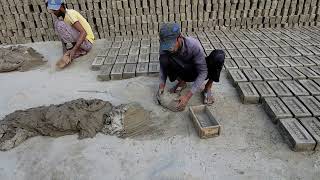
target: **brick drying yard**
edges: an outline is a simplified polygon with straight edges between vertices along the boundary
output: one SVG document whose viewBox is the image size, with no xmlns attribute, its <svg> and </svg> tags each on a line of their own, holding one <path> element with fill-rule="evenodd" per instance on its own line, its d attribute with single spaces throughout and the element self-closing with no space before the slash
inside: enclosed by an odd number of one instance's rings
<svg viewBox="0 0 320 180">
<path fill-rule="evenodd" d="M 79 98 L 97 98 L 109 101 L 115 105 L 132 102 L 137 102 L 151 112 L 152 122 L 156 128 L 152 131 L 140 136 L 125 139 L 99 134 L 93 138 L 78 140 L 76 134 L 57 138 L 45 137 L 33 137 L 10 151 L 0 152 L 0 179 L 315 179 L 319 179 L 320 171 L 320 118 L 320 27 L 318 26 L 320 1 L 314 0 L 297 1 L 293 0 L 206 0 L 155 1 L 149 0 L 69 0 L 66 7 L 79 11 L 89 22 L 97 39 L 91 52 L 87 55 L 77 59 L 63 71 L 55 70 L 55 64 L 62 54 L 62 49 L 53 30 L 54 17 L 48 13 L 42 0 L 0 0 L 0 42 L 3 46 L 23 43 L 41 53 L 48 62 L 38 68 L 25 72 L 0 73 L 0 119 L 16 110 L 52 104 L 57 104 Z M 154 96 L 159 82 L 159 41 L 157 33 L 161 24 L 168 21 L 175 21 L 181 24 L 183 35 L 198 38 L 207 55 L 214 49 L 222 49 L 226 54 L 226 59 L 220 82 L 214 84 L 215 103 L 209 107 L 222 126 L 222 132 L 219 137 L 207 139 L 199 138 L 187 110 L 175 114 L 155 104 Z M 193 96 L 189 105 L 198 105 L 203 102 L 199 92 Z"/>
</svg>

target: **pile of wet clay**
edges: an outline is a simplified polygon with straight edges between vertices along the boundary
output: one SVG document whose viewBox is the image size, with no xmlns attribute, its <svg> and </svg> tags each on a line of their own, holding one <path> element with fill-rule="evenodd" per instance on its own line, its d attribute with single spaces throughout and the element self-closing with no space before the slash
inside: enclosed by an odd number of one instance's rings
<svg viewBox="0 0 320 180">
<path fill-rule="evenodd" d="M 47 136 L 56 137 L 78 133 L 79 133 L 79 139 L 94 137 L 99 132 L 110 135 L 115 135 L 124 138 L 139 135 L 148 130 L 150 123 L 150 112 L 146 111 L 142 106 L 136 103 L 133 103 L 116 106 L 115 107 L 109 102 L 97 99 L 87 100 L 81 99 L 70 101 L 58 105 L 42 106 L 25 110 L 18 110 L 8 115 L 2 120 L 0 120 L 0 150 L 5 151 L 15 147 L 30 137 L 39 136 Z"/>
<path fill-rule="evenodd" d="M 46 62 L 43 58 L 43 56 L 37 52 L 32 48 L 23 46 L 11 46 L 13 47 L 4 48 L 0 48 L 0 73 L 14 71 L 27 71 L 34 68 L 35 67 L 45 64 Z"/>
<path fill-rule="evenodd" d="M 164 93 L 160 95 L 161 94 L 157 94 L 156 96 L 157 100 L 157 103 L 165 108 L 166 108 L 172 111 L 173 112 L 178 112 L 179 110 L 177 109 L 178 103 L 177 99 L 179 98 L 179 94 L 171 93 L 167 92 L 164 92 Z"/>
</svg>

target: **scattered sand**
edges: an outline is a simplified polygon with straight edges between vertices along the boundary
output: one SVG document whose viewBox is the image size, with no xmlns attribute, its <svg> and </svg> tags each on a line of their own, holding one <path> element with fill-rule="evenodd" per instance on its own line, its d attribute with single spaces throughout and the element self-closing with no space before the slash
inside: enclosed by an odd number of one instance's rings
<svg viewBox="0 0 320 180">
<path fill-rule="evenodd" d="M 25 110 L 18 110 L 6 116 L 0 123 L 0 150 L 5 151 L 14 148 L 22 142 L 31 137 L 40 135 L 45 136 L 57 137 L 72 134 L 79 133 L 79 139 L 93 137 L 102 130 L 104 134 L 116 135 L 120 137 L 127 137 L 141 133 L 148 129 L 148 122 L 150 118 L 149 112 L 143 109 L 140 105 L 135 103 L 113 107 L 109 102 L 97 99 L 88 100 L 82 99 L 78 99 L 57 105 L 42 106 Z"/>
<path fill-rule="evenodd" d="M 42 65 L 46 63 L 47 62 L 43 60 L 43 56 L 35 51 L 33 48 L 22 46 L 11 46 L 13 47 L 4 48 L 0 48 L 0 74 L 1 72 L 20 71 L 27 71 L 34 68 L 35 67 Z"/>
</svg>

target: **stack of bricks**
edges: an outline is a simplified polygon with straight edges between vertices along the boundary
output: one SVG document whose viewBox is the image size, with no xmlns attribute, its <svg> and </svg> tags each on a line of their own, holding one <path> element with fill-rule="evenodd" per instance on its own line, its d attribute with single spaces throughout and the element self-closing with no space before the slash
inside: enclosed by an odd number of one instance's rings
<svg viewBox="0 0 320 180">
<path fill-rule="evenodd" d="M 226 54 L 225 68 L 229 78 L 238 91 L 240 96 L 240 100 L 245 104 L 255 104 L 262 103 L 266 112 L 270 117 L 273 123 L 277 124 L 281 133 L 293 150 L 298 151 L 320 150 L 320 61 L 320 28 L 316 27 L 301 27 L 299 28 L 268 29 L 229 31 L 218 31 L 211 33 L 208 39 L 212 40 L 211 45 L 224 49 Z M 213 37 L 212 34 L 216 34 L 217 38 Z"/>
<path fill-rule="evenodd" d="M 96 39 L 112 36 L 125 36 L 157 34 L 162 23 L 167 22 L 175 22 L 180 23 L 183 32 L 206 31 L 212 30 L 231 29 L 281 27 L 286 27 L 309 26 L 318 25 L 320 21 L 320 1 L 316 0 L 306 0 L 302 1 L 294 0 L 66 0 L 66 4 L 67 8 L 77 10 L 86 18 L 93 29 Z M 53 27 L 53 22 L 55 17 L 48 13 L 43 0 L 0 0 L 0 43 L 14 44 L 40 41 L 57 40 Z"/>
</svg>

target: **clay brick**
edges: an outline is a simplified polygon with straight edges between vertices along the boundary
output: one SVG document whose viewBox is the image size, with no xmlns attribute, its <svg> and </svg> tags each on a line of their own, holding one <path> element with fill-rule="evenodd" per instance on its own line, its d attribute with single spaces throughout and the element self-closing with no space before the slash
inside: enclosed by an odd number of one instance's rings
<svg viewBox="0 0 320 180">
<path fill-rule="evenodd" d="M 240 50 L 234 49 L 229 49 L 231 50 L 227 50 L 227 51 L 230 55 L 232 58 L 242 58 L 242 56 L 240 52 L 238 51 Z"/>
<path fill-rule="evenodd" d="M 127 60 L 127 56 L 119 56 L 121 55 L 117 56 L 116 61 L 115 63 L 118 64 L 125 64 Z"/>
<path fill-rule="evenodd" d="M 202 44 L 204 50 L 207 51 L 213 51 L 214 49 L 214 47 L 210 44 Z"/>
<path fill-rule="evenodd" d="M 314 79 L 313 81 L 320 86 L 320 79 Z"/>
<path fill-rule="evenodd" d="M 151 74 L 156 74 L 157 75 L 160 71 L 160 63 L 149 63 L 149 68 L 148 72 L 149 76 Z"/>
<path fill-rule="evenodd" d="M 253 82 L 254 87 L 255 87 L 258 92 L 260 96 L 260 101 L 261 103 L 263 99 L 267 97 L 276 97 L 276 95 L 269 85 L 268 84 L 267 82 Z"/>
<path fill-rule="evenodd" d="M 236 58 L 232 59 L 234 60 L 237 65 L 238 65 L 239 69 L 242 69 L 251 68 L 250 64 L 249 64 L 245 58 Z"/>
<path fill-rule="evenodd" d="M 226 42 L 222 42 L 222 43 L 225 48 L 225 49 L 229 50 L 230 49 L 236 49 L 236 47 L 234 46 L 232 42 L 224 41 Z"/>
<path fill-rule="evenodd" d="M 247 41 L 245 42 L 244 42 L 246 46 L 250 49 L 258 48 L 258 46 L 251 41 Z"/>
<path fill-rule="evenodd" d="M 112 68 L 110 76 L 111 76 L 111 80 L 121 80 L 122 78 L 122 76 L 125 64 L 114 64 L 113 68 Z"/>
<path fill-rule="evenodd" d="M 253 41 L 253 43 L 257 45 L 258 48 L 266 48 L 269 46 L 262 41 Z"/>
<path fill-rule="evenodd" d="M 291 56 L 301 56 L 301 53 L 294 48 L 292 47 L 283 47 L 284 50 Z"/>
<path fill-rule="evenodd" d="M 104 63 L 105 57 L 96 57 L 93 62 L 91 66 L 91 69 L 94 71 L 100 70 L 100 68 Z"/>
<path fill-rule="evenodd" d="M 150 62 L 159 62 L 159 54 L 150 54 Z"/>
<path fill-rule="evenodd" d="M 307 90 L 309 91 L 311 95 L 320 95 L 320 86 L 315 83 L 315 82 L 311 80 L 306 79 L 304 80 L 299 80 L 300 84 Z"/>
<path fill-rule="evenodd" d="M 254 87 L 251 82 L 240 82 L 242 83 L 238 83 L 238 88 L 237 88 L 240 95 L 241 102 L 244 104 L 255 104 L 259 103 L 260 96 Z"/>
<path fill-rule="evenodd" d="M 312 66 L 314 67 L 309 67 L 312 71 L 319 75 L 320 75 L 320 66 Z"/>
<path fill-rule="evenodd" d="M 279 48 L 270 48 L 272 49 L 279 55 L 277 56 L 284 57 L 288 56 L 291 54 L 287 54 L 289 53 L 281 47 L 277 47 Z"/>
<path fill-rule="evenodd" d="M 279 55 L 275 52 L 270 48 L 261 48 L 262 52 L 268 57 L 276 57 Z"/>
<path fill-rule="evenodd" d="M 287 107 L 281 100 L 280 98 L 276 97 L 268 97 L 264 99 L 263 104 L 265 111 L 269 116 L 271 119 L 273 123 L 278 123 L 279 119 L 288 118 L 294 117 L 290 111 Z"/>
<path fill-rule="evenodd" d="M 149 54 L 150 52 L 150 47 L 140 47 L 140 55 L 143 54 Z"/>
<path fill-rule="evenodd" d="M 246 58 L 247 62 L 248 61 L 252 68 L 264 68 L 263 64 L 257 59 L 259 58 Z"/>
<path fill-rule="evenodd" d="M 293 67 L 284 67 L 283 69 L 295 80 L 302 79 L 306 79 L 307 77 L 295 68 Z"/>
<path fill-rule="evenodd" d="M 136 72 L 136 76 L 146 76 L 148 73 L 148 67 L 149 63 L 138 63 L 137 65 Z"/>
<path fill-rule="evenodd" d="M 305 88 L 296 81 L 294 80 L 285 80 L 287 81 L 283 81 L 283 82 L 290 90 L 295 96 L 305 96 L 309 95 L 309 93 Z"/>
<path fill-rule="evenodd" d="M 317 99 L 312 96 L 299 96 L 300 101 L 304 104 L 314 117 L 319 117 L 320 115 L 320 103 Z"/>
<path fill-rule="evenodd" d="M 320 55 L 320 48 L 316 46 L 306 46 L 306 48 L 310 50 L 313 54 L 318 55 Z"/>
<path fill-rule="evenodd" d="M 116 48 L 112 47 L 112 49 L 111 47 L 108 53 L 108 56 L 112 57 L 116 57 L 118 55 L 119 49 L 120 48 Z"/>
<path fill-rule="evenodd" d="M 261 49 L 251 49 L 251 51 L 255 56 L 255 57 L 259 58 L 266 57 L 266 56 Z"/>
<path fill-rule="evenodd" d="M 117 49 L 121 48 L 122 42 L 121 43 L 122 39 L 121 41 L 116 41 L 112 43 L 112 48 L 119 48 Z M 117 39 L 118 38 L 114 39 L 117 40 Z"/>
<path fill-rule="evenodd" d="M 239 49 L 239 51 L 243 57 L 248 58 L 254 58 L 255 57 L 253 53 L 248 49 L 244 48 L 245 49 Z"/>
<path fill-rule="evenodd" d="M 97 79 L 101 81 L 109 81 L 110 79 L 110 74 L 112 69 L 112 65 L 104 65 L 99 69 L 101 69 L 100 73 L 97 75 Z"/>
<path fill-rule="evenodd" d="M 279 47 L 279 45 L 273 41 L 271 40 L 267 41 L 265 41 L 265 44 L 269 45 L 267 46 L 271 48 L 275 47 Z"/>
<path fill-rule="evenodd" d="M 126 79 L 135 77 L 136 68 L 136 64 L 126 64 L 124 68 L 123 75 L 123 79 Z"/>
<path fill-rule="evenodd" d="M 290 66 L 294 67 L 303 66 L 296 58 L 292 57 L 283 57 L 282 59 L 286 61 Z"/>
<path fill-rule="evenodd" d="M 243 69 L 243 72 L 248 79 L 248 80 L 252 82 L 255 81 L 262 81 L 262 78 L 261 77 L 255 69 Z"/>
<path fill-rule="evenodd" d="M 284 47 L 286 47 L 291 46 L 284 40 L 278 40 L 280 41 L 275 41 L 279 46 L 283 48 Z"/>
<path fill-rule="evenodd" d="M 129 51 L 129 55 L 138 55 L 140 50 L 140 47 L 139 46 L 135 47 L 137 46 L 131 46 L 130 50 Z"/>
<path fill-rule="evenodd" d="M 128 55 L 129 54 L 129 50 L 131 49 L 127 48 L 120 48 L 119 53 L 118 51 L 118 55 L 123 56 Z"/>
<path fill-rule="evenodd" d="M 307 131 L 299 122 L 297 119 L 293 118 L 290 118 L 286 119 L 281 119 L 279 122 L 279 129 L 284 139 L 288 144 L 290 148 L 294 151 L 311 151 L 315 148 L 316 144 L 312 137 Z"/>
<path fill-rule="evenodd" d="M 270 68 L 270 71 L 280 80 L 292 80 L 292 78 L 286 71 L 281 68 Z"/>
<path fill-rule="evenodd" d="M 222 45 L 223 44 L 219 42 L 216 42 L 212 43 L 212 44 L 215 49 L 224 49 L 226 48 Z"/>
<path fill-rule="evenodd" d="M 240 69 L 229 69 L 228 71 L 228 75 L 231 79 L 233 84 L 235 85 L 239 83 L 240 82 L 246 82 L 248 81 L 246 77 L 242 72 Z"/>
<path fill-rule="evenodd" d="M 314 150 L 320 150 L 320 124 L 319 120 L 314 117 L 311 117 L 307 118 L 299 118 L 299 120 L 300 122 L 313 138 L 316 142 L 316 146 Z"/>
<path fill-rule="evenodd" d="M 307 56 L 309 59 L 313 61 L 316 65 L 320 65 L 320 56 Z"/>
<path fill-rule="evenodd" d="M 281 99 L 284 103 L 289 109 L 294 116 L 294 117 L 298 118 L 299 117 L 311 117 L 312 115 L 304 105 L 295 97 L 281 97 Z"/>
<path fill-rule="evenodd" d="M 116 59 L 116 56 L 112 57 L 111 56 L 107 56 L 106 58 L 105 56 L 104 65 L 108 64 L 112 64 L 111 65 L 115 63 Z"/>
<path fill-rule="evenodd" d="M 298 56 L 300 57 L 294 57 L 295 59 L 299 61 L 302 65 L 308 67 L 317 65 L 315 63 L 306 57 L 302 56 Z"/>
<path fill-rule="evenodd" d="M 277 66 L 271 59 L 266 57 L 267 58 L 258 58 L 261 63 L 266 67 L 268 68 L 277 67 Z"/>
<path fill-rule="evenodd" d="M 260 74 L 264 81 L 269 81 L 278 80 L 278 78 L 267 68 L 258 68 L 260 69 L 256 69 L 259 74 Z"/>
<path fill-rule="evenodd" d="M 284 97 L 293 96 L 293 95 L 289 89 L 280 81 L 268 81 L 268 83 L 273 90 L 279 98 L 280 97 Z"/>
<path fill-rule="evenodd" d="M 148 63 L 149 61 L 149 54 L 140 54 L 139 57 L 138 62 L 141 63 Z"/>
<path fill-rule="evenodd" d="M 225 59 L 224 66 L 226 69 L 238 69 L 238 67 L 236 63 L 235 63 L 233 59 Z"/>
<path fill-rule="evenodd" d="M 138 55 L 128 55 L 127 59 L 127 63 L 134 64 L 136 64 L 138 61 Z"/>
<path fill-rule="evenodd" d="M 281 57 L 270 57 L 271 60 L 279 67 L 289 67 L 290 65 L 286 62 L 288 61 L 286 61 Z"/>
<path fill-rule="evenodd" d="M 289 45 L 294 47 L 297 46 L 301 46 L 301 44 L 293 39 L 289 39 L 285 40 Z"/>
<path fill-rule="evenodd" d="M 314 53 L 310 50 L 307 48 L 303 46 L 298 46 L 293 48 L 295 49 L 300 53 L 303 55 L 307 56 L 312 55 L 314 55 Z"/>
<path fill-rule="evenodd" d="M 240 49 L 246 49 L 247 48 L 245 44 L 241 42 L 233 42 L 234 46 L 238 49 L 239 49 L 239 50 L 241 53 Z"/>
<path fill-rule="evenodd" d="M 320 75 L 319 75 L 310 69 L 311 68 L 305 67 L 296 67 L 296 69 L 300 71 L 302 73 L 309 79 L 316 79 L 320 78 Z"/>
<path fill-rule="evenodd" d="M 105 49 L 100 50 L 97 55 L 97 56 L 104 57 L 108 55 L 109 49 L 103 48 Z"/>
</svg>

